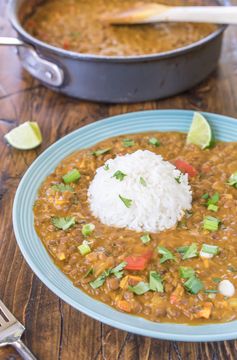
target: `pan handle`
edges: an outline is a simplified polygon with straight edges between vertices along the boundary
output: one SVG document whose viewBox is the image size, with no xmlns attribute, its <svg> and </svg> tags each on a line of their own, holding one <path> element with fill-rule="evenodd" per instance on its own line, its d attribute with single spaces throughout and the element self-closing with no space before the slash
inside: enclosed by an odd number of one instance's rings
<svg viewBox="0 0 237 360">
<path fill-rule="evenodd" d="M 0 37 L 0 46 L 3 45 L 16 46 L 18 55 L 21 61 L 23 67 L 34 77 L 41 81 L 42 81 L 48 85 L 58 87 L 62 85 L 64 80 L 64 74 L 62 70 L 59 66 L 52 62 L 42 58 L 38 54 L 33 47 L 16 38 L 6 37 Z"/>
</svg>

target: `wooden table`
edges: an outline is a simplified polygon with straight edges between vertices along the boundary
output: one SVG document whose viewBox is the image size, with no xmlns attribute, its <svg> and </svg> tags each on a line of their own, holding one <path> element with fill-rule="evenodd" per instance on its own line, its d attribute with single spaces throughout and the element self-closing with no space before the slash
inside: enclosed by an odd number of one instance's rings
<svg viewBox="0 0 237 360">
<path fill-rule="evenodd" d="M 206 81 L 194 89 L 179 96 L 165 100 L 128 105 L 111 105 L 90 103 L 67 98 L 49 91 L 23 71 L 16 55 L 11 48 L 0 48 L 0 168 L 0 296 L 9 308 L 26 327 L 24 341 L 40 360 L 53 360 L 57 359 L 68 360 L 137 360 L 159 360 L 226 359 L 237 359 L 237 341 L 198 344 L 161 341 L 135 335 L 114 329 L 90 318 L 77 311 L 62 301 L 43 285 L 30 269 L 24 260 L 17 245 L 13 234 L 11 213 L 14 194 L 24 172 L 38 155 L 51 144 L 66 134 L 80 127 L 108 116 L 136 110 L 173 108 L 203 110 L 237 117 L 237 29 L 229 28 L 226 34 L 220 65 L 213 75 Z M 17 151 L 6 144 L 2 136 L 18 124 L 28 120 L 37 121 L 41 127 L 44 139 L 41 147 L 31 151 Z M 0 0 L 0 35 L 14 35 L 5 17 L 6 0 Z M 11 347 L 0 349 L 0 360 L 19 358 Z"/>
</svg>

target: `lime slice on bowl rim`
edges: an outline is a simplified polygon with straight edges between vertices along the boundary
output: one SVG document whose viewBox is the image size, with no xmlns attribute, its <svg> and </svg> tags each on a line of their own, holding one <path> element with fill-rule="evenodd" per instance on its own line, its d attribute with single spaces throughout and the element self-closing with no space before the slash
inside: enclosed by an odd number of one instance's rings
<svg viewBox="0 0 237 360">
<path fill-rule="evenodd" d="M 211 128 L 208 122 L 201 113 L 197 112 L 195 112 L 193 118 L 192 123 L 187 136 L 187 141 L 186 139 L 187 144 L 194 144 L 198 146 L 202 149 L 204 149 L 210 147 L 213 141 L 213 137 Z"/>
<path fill-rule="evenodd" d="M 22 150 L 29 150 L 35 148 L 41 144 L 42 142 L 42 137 L 41 132 L 39 126 L 36 122 L 25 122 L 12 130 L 4 136 L 8 143 L 15 148 Z"/>
</svg>

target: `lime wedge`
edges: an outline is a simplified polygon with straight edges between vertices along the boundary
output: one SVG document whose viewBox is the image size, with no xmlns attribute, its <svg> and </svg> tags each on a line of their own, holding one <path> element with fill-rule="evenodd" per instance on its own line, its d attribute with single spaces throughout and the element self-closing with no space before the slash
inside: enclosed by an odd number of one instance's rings
<svg viewBox="0 0 237 360">
<path fill-rule="evenodd" d="M 198 146 L 202 149 L 204 149 L 210 146 L 212 142 L 212 132 L 209 124 L 202 114 L 195 112 L 193 118 L 191 126 L 187 136 L 187 144 L 194 144 Z"/>
<path fill-rule="evenodd" d="M 5 138 L 8 142 L 11 145 L 15 148 L 22 150 L 27 150 L 32 149 L 40 145 L 42 141 L 42 137 L 40 129 L 37 123 L 35 122 L 26 122 L 13 129 L 8 133 L 5 135 Z"/>
</svg>

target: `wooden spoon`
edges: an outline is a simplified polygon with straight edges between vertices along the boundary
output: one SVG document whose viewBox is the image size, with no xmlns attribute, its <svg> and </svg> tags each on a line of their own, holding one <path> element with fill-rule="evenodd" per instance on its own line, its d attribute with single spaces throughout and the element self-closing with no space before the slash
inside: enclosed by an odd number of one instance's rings
<svg viewBox="0 0 237 360">
<path fill-rule="evenodd" d="M 204 23 L 227 24 L 237 24 L 237 6 L 168 6 L 160 4 L 151 3 L 149 4 L 140 5 L 122 12 L 105 14 L 102 19 L 111 24 L 126 24 L 126 25 L 150 23 L 163 22 L 191 22 Z"/>
</svg>

